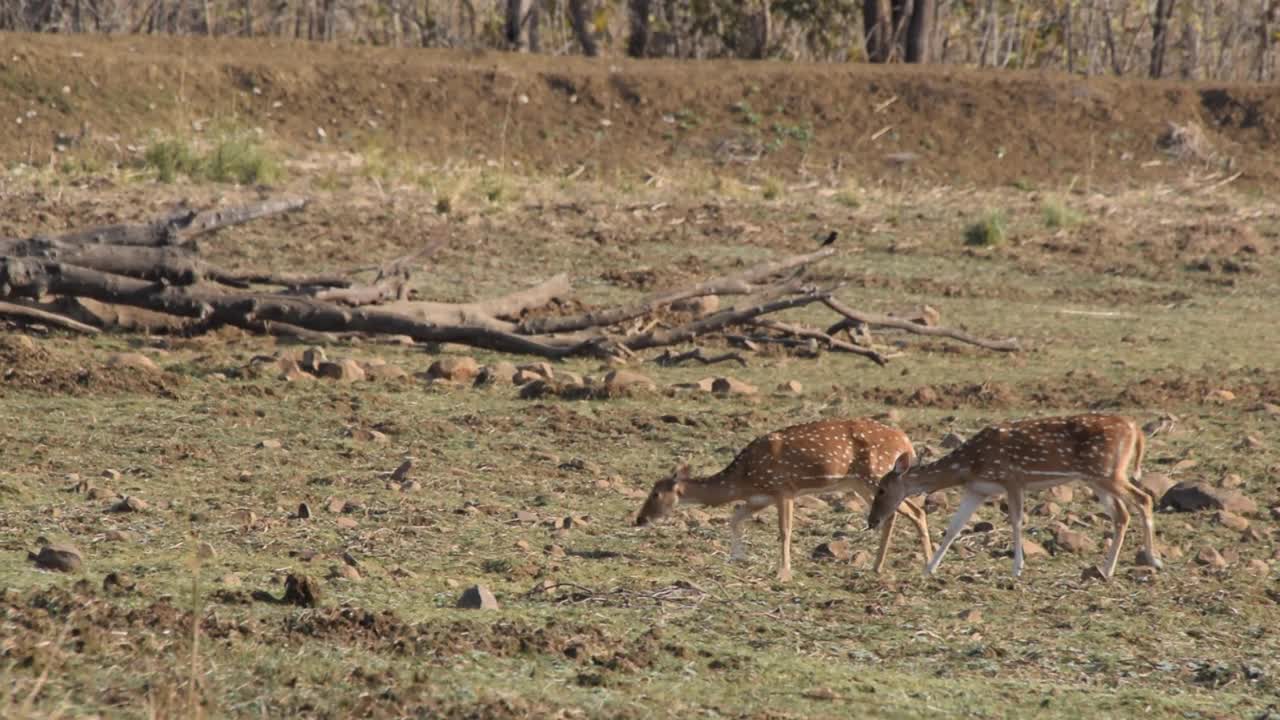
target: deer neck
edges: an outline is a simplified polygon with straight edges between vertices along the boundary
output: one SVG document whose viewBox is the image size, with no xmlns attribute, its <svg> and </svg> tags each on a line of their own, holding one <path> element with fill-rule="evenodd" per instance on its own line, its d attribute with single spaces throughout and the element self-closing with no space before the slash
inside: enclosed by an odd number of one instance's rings
<svg viewBox="0 0 1280 720">
<path fill-rule="evenodd" d="M 945 457 L 937 461 L 915 468 L 906 476 L 907 496 L 931 493 L 963 485 L 969 480 L 969 473 L 961 466 Z"/>
<path fill-rule="evenodd" d="M 691 478 L 684 483 L 680 502 L 712 506 L 723 505 L 741 499 L 745 496 L 735 473 L 731 473 L 726 470 L 712 475 L 698 478 Z"/>
</svg>

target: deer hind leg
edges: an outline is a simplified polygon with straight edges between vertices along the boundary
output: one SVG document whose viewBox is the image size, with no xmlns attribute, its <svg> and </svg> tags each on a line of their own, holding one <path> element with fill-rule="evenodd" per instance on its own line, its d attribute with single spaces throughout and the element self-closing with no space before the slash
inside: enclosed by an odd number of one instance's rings
<svg viewBox="0 0 1280 720">
<path fill-rule="evenodd" d="M 794 498 L 784 497 L 777 500 L 779 519 L 779 534 L 781 546 L 781 563 L 778 574 L 779 581 L 786 582 L 791 580 L 790 548 L 794 503 Z"/>
<path fill-rule="evenodd" d="M 1107 490 L 1095 486 L 1093 489 L 1109 513 L 1112 519 L 1114 536 L 1106 552 L 1102 573 L 1105 578 L 1110 578 L 1114 571 L 1130 517 L 1129 513 L 1120 497 Z"/>
<path fill-rule="evenodd" d="M 1138 507 L 1138 518 L 1143 534 L 1143 542 L 1147 560 L 1150 565 L 1158 569 L 1162 568 L 1163 564 L 1155 548 L 1154 541 L 1154 521 L 1153 517 L 1154 503 L 1154 497 L 1144 489 L 1131 483 L 1126 483 L 1125 487 L 1129 498 Z"/>
<path fill-rule="evenodd" d="M 747 502 L 737 507 L 730 521 L 731 541 L 730 561 L 741 561 L 746 559 L 746 554 L 743 542 L 743 533 L 742 526 L 745 521 L 766 507 L 770 503 L 752 503 L 749 499 Z"/>
<path fill-rule="evenodd" d="M 947 551 L 967 522 L 985 500 L 987 495 L 967 486 L 958 508 L 951 520 L 940 544 L 925 568 L 925 575 L 932 575 L 942 560 Z"/>
</svg>

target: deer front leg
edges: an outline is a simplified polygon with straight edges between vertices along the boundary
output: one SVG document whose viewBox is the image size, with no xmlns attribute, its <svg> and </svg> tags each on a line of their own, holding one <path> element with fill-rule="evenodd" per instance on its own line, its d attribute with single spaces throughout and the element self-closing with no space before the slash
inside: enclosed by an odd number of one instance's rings
<svg viewBox="0 0 1280 720">
<path fill-rule="evenodd" d="M 881 572 L 886 561 L 892 534 L 895 523 L 896 513 L 890 515 L 882 525 L 880 543 L 873 570 L 878 574 Z"/>
<path fill-rule="evenodd" d="M 1024 496 L 1024 490 L 1020 485 L 1008 490 L 1008 515 L 1012 530 L 1013 552 L 1013 577 L 1019 577 L 1022 573 L 1024 561 L 1024 551 L 1022 537 L 1022 531 Z"/>
<path fill-rule="evenodd" d="M 790 548 L 794 503 L 791 497 L 778 498 L 777 504 L 779 517 L 779 531 L 781 546 L 781 563 L 777 579 L 782 582 L 789 582 L 792 577 L 790 559 Z"/>
<path fill-rule="evenodd" d="M 1113 531 L 1114 535 L 1107 551 L 1102 569 L 1102 575 L 1106 578 L 1111 578 L 1115 568 L 1126 531 L 1130 516 L 1129 512 L 1119 497 L 1106 490 L 1102 490 L 1095 486 L 1093 489 L 1109 512 L 1114 526 Z"/>
<path fill-rule="evenodd" d="M 746 560 L 746 554 L 743 542 L 743 531 L 742 526 L 745 521 L 768 505 L 766 504 L 754 504 L 749 501 L 736 508 L 730 522 L 731 542 L 730 561 L 736 562 Z"/>
<path fill-rule="evenodd" d="M 958 508 L 949 525 L 940 544 L 925 569 L 926 576 L 932 575 L 942 560 L 947 551 L 967 522 L 988 496 L 967 486 Z"/>
</svg>

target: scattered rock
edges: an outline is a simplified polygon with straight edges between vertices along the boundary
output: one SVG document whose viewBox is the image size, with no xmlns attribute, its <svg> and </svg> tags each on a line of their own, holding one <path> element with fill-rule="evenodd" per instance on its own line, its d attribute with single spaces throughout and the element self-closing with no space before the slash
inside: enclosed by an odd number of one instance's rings
<svg viewBox="0 0 1280 720">
<path fill-rule="evenodd" d="M 671 309 L 678 312 L 688 312 L 693 314 L 697 319 L 715 312 L 719 310 L 721 305 L 719 297 L 715 295 L 707 295 L 703 296 L 683 299 L 672 303 Z"/>
<path fill-rule="evenodd" d="M 358 527 L 358 522 L 353 518 L 346 516 L 335 519 L 335 525 L 342 529 L 354 529 Z"/>
<path fill-rule="evenodd" d="M 609 372 L 604 379 L 604 384 L 607 392 L 611 394 L 620 392 L 624 393 L 639 390 L 655 390 L 657 386 L 655 382 L 645 375 L 631 370 L 617 369 Z"/>
<path fill-rule="evenodd" d="M 490 590 L 485 585 L 475 585 L 466 589 L 457 600 L 456 607 L 462 609 L 475 609 L 498 610 L 500 605 Z"/>
<path fill-rule="evenodd" d="M 1273 521 L 1274 520 L 1280 520 L 1280 505 L 1276 505 L 1269 508 L 1269 513 Z"/>
<path fill-rule="evenodd" d="M 907 400 L 907 404 L 917 406 L 929 406 L 937 404 L 940 398 L 936 390 L 929 386 L 922 386 L 915 391 Z"/>
<path fill-rule="evenodd" d="M 83 564 L 83 554 L 74 546 L 67 543 L 44 545 L 37 553 L 29 553 L 28 559 L 33 560 L 36 566 L 43 569 L 61 572 L 77 572 Z"/>
<path fill-rule="evenodd" d="M 540 362 L 517 366 L 517 372 L 527 372 L 547 380 L 553 380 L 555 375 L 552 366 L 548 363 L 544 361 Z"/>
<path fill-rule="evenodd" d="M 474 381 L 474 386 L 484 386 L 501 384 L 506 385 L 513 384 L 518 371 L 513 363 L 502 361 L 491 365 L 486 365 L 480 368 Z"/>
<path fill-rule="evenodd" d="M 1232 512 L 1224 510 L 1220 510 L 1215 513 L 1214 518 L 1218 524 L 1233 530 L 1242 532 L 1249 528 L 1249 521 L 1243 517 Z"/>
<path fill-rule="evenodd" d="M 358 582 L 363 579 L 360 573 L 356 567 L 343 563 L 345 564 L 335 565 L 330 568 L 329 579 L 341 579 L 353 582 Z"/>
<path fill-rule="evenodd" d="M 848 542 L 844 540 L 836 540 L 820 544 L 813 550 L 812 557 L 816 560 L 829 560 L 844 561 L 849 560 L 852 556 L 852 551 Z"/>
<path fill-rule="evenodd" d="M 1034 507 L 1031 511 L 1031 515 L 1055 518 L 1062 512 L 1060 506 L 1053 502 L 1049 501 L 1040 504 Z"/>
<path fill-rule="evenodd" d="M 977 624 L 982 622 L 982 614 L 980 609 L 976 608 L 970 608 L 960 612 L 957 616 L 961 621 L 972 624 Z"/>
<path fill-rule="evenodd" d="M 1220 486 L 1229 489 L 1236 489 L 1241 487 L 1245 484 L 1242 476 L 1237 473 L 1228 473 L 1220 480 Z"/>
<path fill-rule="evenodd" d="M 1056 523 L 1052 528 L 1056 547 L 1063 551 L 1074 553 L 1080 553 L 1094 550 L 1095 544 L 1092 538 L 1085 534 L 1071 529 L 1062 523 Z"/>
<path fill-rule="evenodd" d="M 364 442 L 383 443 L 387 442 L 387 436 L 380 431 L 362 428 L 348 428 L 345 432 L 346 436 L 357 442 Z"/>
<path fill-rule="evenodd" d="M 1265 577 L 1270 573 L 1271 569 L 1270 565 L 1264 560 L 1255 558 L 1250 560 L 1246 568 L 1248 572 L 1252 575 L 1260 577 Z"/>
<path fill-rule="evenodd" d="M 113 571 L 107 574 L 103 580 L 103 591 L 109 595 L 124 595 L 136 590 L 136 583 L 129 575 Z"/>
<path fill-rule="evenodd" d="M 964 436 L 954 432 L 948 432 L 941 440 L 941 447 L 949 450 L 957 448 L 964 444 L 966 440 Z"/>
<path fill-rule="evenodd" d="M 851 565 L 858 568 L 867 568 L 871 567 L 873 559 L 871 553 L 865 550 L 859 550 L 852 554 L 850 561 Z"/>
<path fill-rule="evenodd" d="M 693 383 L 678 383 L 672 386 L 675 390 L 680 390 L 704 392 L 711 392 L 716 379 L 708 377 Z"/>
<path fill-rule="evenodd" d="M 1160 473 L 1144 473 L 1143 477 L 1137 481 L 1137 484 L 1150 491 L 1157 500 L 1164 497 L 1170 488 L 1174 487 L 1177 483 L 1167 475 Z"/>
<path fill-rule="evenodd" d="M 795 380 L 791 380 L 780 384 L 777 388 L 778 393 L 790 395 L 801 395 L 803 392 L 803 387 L 801 383 Z"/>
<path fill-rule="evenodd" d="M 223 586 L 227 588 L 239 588 L 242 584 L 242 579 L 238 574 L 232 573 L 223 576 L 220 581 Z"/>
<path fill-rule="evenodd" d="M 1268 402 L 1263 402 L 1255 409 L 1273 417 L 1277 417 L 1280 416 L 1280 405 Z"/>
<path fill-rule="evenodd" d="M 131 496 L 125 496 L 116 503 L 109 507 L 107 511 L 114 513 L 141 512 L 145 510 L 149 507 L 146 502 L 138 498 Z"/>
<path fill-rule="evenodd" d="M 230 519 L 241 526 L 250 527 L 256 524 L 258 520 L 258 516 L 252 511 L 244 508 L 233 511 L 230 515 Z"/>
<path fill-rule="evenodd" d="M 340 498 L 331 498 L 327 504 L 327 509 L 330 513 L 339 514 L 347 510 L 347 501 Z"/>
<path fill-rule="evenodd" d="M 691 508 L 684 514 L 699 527 L 704 527 L 709 526 L 712 522 L 712 515 L 698 508 Z"/>
<path fill-rule="evenodd" d="M 155 362 L 145 355 L 138 353 L 118 353 L 110 356 L 105 364 L 109 367 L 127 368 L 150 374 L 157 374 L 161 373 L 161 369 L 157 366 Z"/>
<path fill-rule="evenodd" d="M 311 608 L 318 607 L 321 603 L 321 595 L 318 585 L 307 576 L 290 574 L 286 577 L 284 594 L 279 603 Z"/>
<path fill-rule="evenodd" d="M 1238 490 L 1225 488 L 1216 488 L 1202 482 L 1181 482 L 1168 490 L 1161 499 L 1159 504 L 1160 508 L 1169 508 L 1182 512 L 1191 512 L 1209 509 L 1218 510 L 1225 510 L 1238 514 L 1251 514 L 1257 511 L 1257 504 Z"/>
<path fill-rule="evenodd" d="M 1234 401 L 1236 397 L 1235 393 L 1230 390 L 1224 389 L 1217 389 L 1209 393 L 1207 397 L 1211 400 L 1226 402 Z"/>
<path fill-rule="evenodd" d="M 469 356 L 452 356 L 441 358 L 432 363 L 427 372 L 427 378 L 439 378 L 453 382 L 464 383 L 472 380 L 479 374 L 479 367 L 475 359 Z"/>
<path fill-rule="evenodd" d="M 1098 566 L 1088 566 L 1082 570 L 1081 576 L 1081 580 L 1085 581 L 1096 580 L 1106 582 L 1108 579 L 1102 572 Z"/>
<path fill-rule="evenodd" d="M 523 539 L 519 539 L 513 543 L 514 547 L 520 550 L 525 551 L 529 551 L 531 547 L 529 542 Z"/>
<path fill-rule="evenodd" d="M 755 395 L 759 392 L 756 387 L 732 377 L 725 376 L 715 378 L 712 385 L 711 392 L 721 395 Z"/>
<path fill-rule="evenodd" d="M 394 381 L 408 379 L 409 373 L 399 366 L 388 364 L 378 364 L 376 365 L 366 363 L 362 365 L 365 375 L 368 380 L 386 381 Z"/>
<path fill-rule="evenodd" d="M 101 474 L 102 477 L 113 482 L 119 482 L 123 476 L 120 471 L 113 469 L 104 469 Z"/>
<path fill-rule="evenodd" d="M 529 370 L 521 369 L 516 371 L 512 378 L 512 384 L 519 386 L 523 386 L 535 382 L 542 381 L 544 382 L 549 379 Z"/>
<path fill-rule="evenodd" d="M 283 448 L 283 443 L 277 439 L 264 439 L 259 442 L 256 447 L 259 449 L 274 450 L 278 450 Z"/>
<path fill-rule="evenodd" d="M 334 362 L 324 362 L 320 364 L 317 373 L 319 377 L 335 380 L 346 383 L 361 381 L 366 379 L 366 373 L 359 363 L 352 359 L 347 358 Z"/>
<path fill-rule="evenodd" d="M 312 517 L 312 512 L 307 502 L 303 502 L 299 504 L 296 512 L 293 517 L 296 519 L 300 519 L 304 520 Z"/>
<path fill-rule="evenodd" d="M 988 533 L 994 531 L 994 525 L 988 521 L 980 521 L 973 524 L 972 529 L 972 533 Z"/>
<path fill-rule="evenodd" d="M 1023 537 L 1023 552 L 1025 558 L 1040 557 L 1047 557 L 1049 554 L 1045 548 L 1036 541 Z"/>
<path fill-rule="evenodd" d="M 324 349 L 320 347 L 311 347 L 303 352 L 301 362 L 297 364 L 304 370 L 312 374 L 319 374 L 321 365 L 327 363 L 328 359 Z"/>
<path fill-rule="evenodd" d="M 1266 534 L 1253 525 L 1243 530 L 1240 537 L 1241 542 L 1256 543 L 1266 542 L 1267 538 Z"/>
<path fill-rule="evenodd" d="M 535 523 L 538 521 L 538 517 L 535 513 L 525 510 L 521 510 L 514 513 L 514 520 L 520 523 L 527 523 L 525 524 Z"/>
<path fill-rule="evenodd" d="M 1074 499 L 1074 489 L 1068 485 L 1064 484 L 1053 486 L 1049 491 L 1050 494 L 1057 502 L 1065 505 L 1071 503 Z"/>
<path fill-rule="evenodd" d="M 927 494 L 924 500 L 924 508 L 927 513 L 936 513 L 948 508 L 948 504 L 945 492 L 938 491 Z"/>
<path fill-rule="evenodd" d="M 104 539 L 113 542 L 132 542 L 135 538 L 133 534 L 125 530 L 112 529 L 114 530 L 109 530 L 104 533 Z"/>
<path fill-rule="evenodd" d="M 1212 568 L 1223 568 L 1227 566 L 1227 561 L 1219 551 L 1215 548 L 1206 546 L 1197 552 L 1195 558 L 1196 563 L 1200 565 Z"/>
<path fill-rule="evenodd" d="M 89 487 L 86 493 L 86 497 L 90 500 L 112 499 L 118 497 L 118 493 L 108 488 L 93 487 Z"/>
</svg>

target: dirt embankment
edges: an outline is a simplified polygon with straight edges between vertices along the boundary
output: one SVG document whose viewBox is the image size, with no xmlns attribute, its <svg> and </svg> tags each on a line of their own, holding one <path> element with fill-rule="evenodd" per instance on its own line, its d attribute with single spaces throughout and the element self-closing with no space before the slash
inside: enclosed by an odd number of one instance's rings
<svg viewBox="0 0 1280 720">
<path fill-rule="evenodd" d="M 153 131 L 189 133 L 220 121 L 261 128 L 273 137 L 301 149 L 365 149 L 375 146 L 424 161 L 518 161 L 525 170 L 571 172 L 579 166 L 596 176 L 712 165 L 791 176 L 916 178 L 941 183 L 1067 182 L 1120 183 L 1184 176 L 1192 166 L 1173 158 L 1158 145 L 1170 122 L 1204 127 L 1192 154 L 1217 166 L 1230 156 L 1243 184 L 1280 180 L 1280 87 L 1086 79 L 1055 74 L 977 71 L 952 68 L 559 58 L 481 52 L 409 51 L 266 41 L 4 35 L 0 71 L 0 151 L 8 160 L 49 161 L 57 132 L 73 135 L 88 121 L 91 141 L 125 155 Z"/>
</svg>

